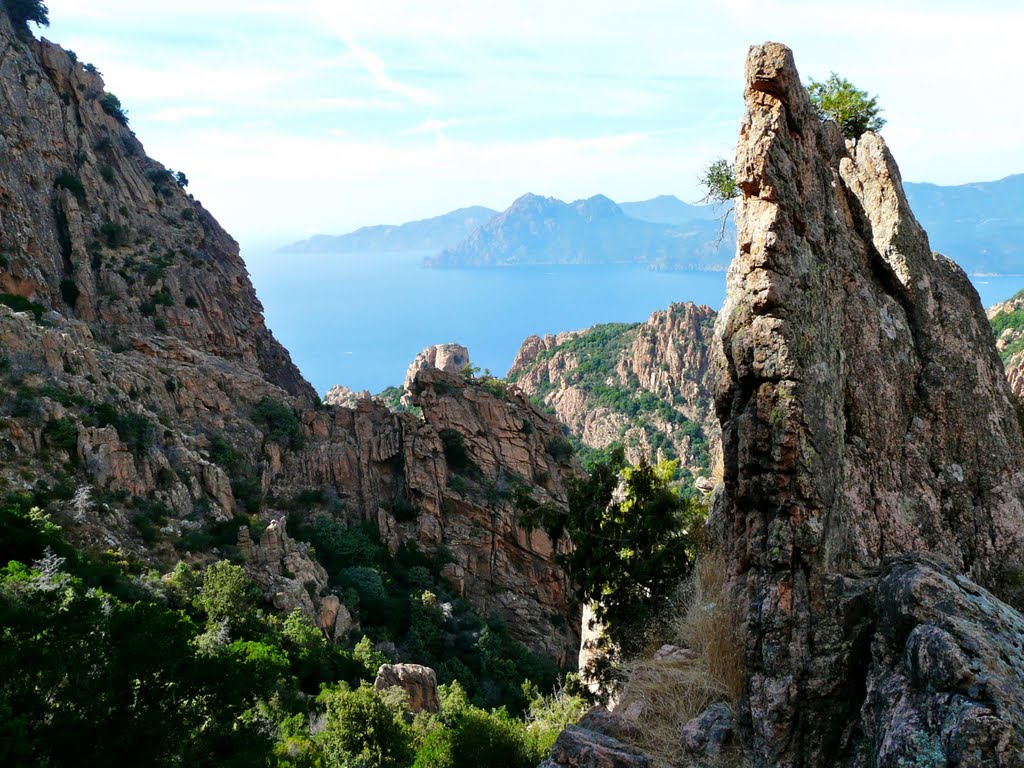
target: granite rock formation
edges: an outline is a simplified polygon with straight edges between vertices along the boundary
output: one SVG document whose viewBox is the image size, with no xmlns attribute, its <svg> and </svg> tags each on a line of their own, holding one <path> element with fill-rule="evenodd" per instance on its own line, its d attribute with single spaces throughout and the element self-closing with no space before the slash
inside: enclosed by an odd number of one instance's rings
<svg viewBox="0 0 1024 768">
<path fill-rule="evenodd" d="M 555 411 L 555 415 L 586 448 L 604 449 L 615 443 L 624 444 L 630 462 L 679 457 L 683 466 L 695 473 L 708 471 L 710 459 L 718 450 L 718 425 L 713 409 L 709 377 L 709 355 L 715 312 L 707 307 L 683 302 L 652 314 L 645 323 L 604 325 L 581 331 L 525 339 L 506 378 L 522 391 Z"/>
<path fill-rule="evenodd" d="M 437 680 L 435 671 L 428 667 L 416 664 L 382 664 L 378 670 L 374 684 L 375 689 L 384 690 L 394 687 L 400 688 L 406 696 L 408 710 L 413 714 L 421 712 L 439 713 L 441 709 Z"/>
<path fill-rule="evenodd" d="M 418 353 L 408 367 L 403 385 L 405 392 L 401 401 L 408 406 L 412 403 L 412 391 L 415 378 L 418 372 L 425 369 L 432 368 L 455 374 L 461 374 L 471 363 L 468 349 L 464 346 L 454 343 L 446 343 L 430 346 Z"/>
<path fill-rule="evenodd" d="M 888 684 L 898 693 L 945 674 L 936 666 L 978 657 L 1001 677 L 1000 653 L 1021 654 L 1009 640 L 1010 617 L 972 638 L 951 630 L 960 606 L 972 605 L 979 614 L 1014 612 L 994 599 L 949 598 L 925 586 L 911 588 L 877 570 L 892 558 L 923 551 L 944 559 L 962 591 L 983 594 L 973 582 L 999 590 L 1024 553 L 1024 445 L 1015 405 L 976 293 L 960 268 L 933 251 L 907 204 L 897 167 L 881 138 L 867 133 L 855 142 L 845 142 L 836 125 L 816 119 L 788 48 L 771 42 L 751 49 L 746 66 L 746 108 L 736 157 L 738 252 L 728 276 L 728 298 L 715 326 L 716 406 L 722 427 L 725 481 L 714 511 L 730 561 L 732 591 L 744 613 L 746 690 L 737 716 L 758 766 L 898 765 L 888 738 L 910 726 L 936 750 L 933 764 L 983 765 L 958 747 L 1020 730 L 1020 717 L 1009 703 L 990 711 L 1003 723 L 982 722 L 995 694 L 967 708 L 916 690 L 903 695 L 904 708 L 880 693 Z M 909 631 L 917 665 L 933 666 L 903 686 L 893 668 Z M 948 609 L 952 617 L 933 621 L 938 630 L 913 630 Z M 906 607 L 899 588 L 920 598 L 920 608 Z"/>
<path fill-rule="evenodd" d="M 495 396 L 460 377 L 417 384 L 427 420 L 390 412 L 381 403 L 355 399 L 351 407 L 323 406 L 264 324 L 262 311 L 235 243 L 162 165 L 149 158 L 106 92 L 101 77 L 54 44 L 16 37 L 5 14 L 0 13 L 0 398 L 0 485 L 6 493 L 41 492 L 72 543 L 95 552 L 115 550 L 150 567 L 170 568 L 181 558 L 197 567 L 225 556 L 225 547 L 237 546 L 268 599 L 286 611 L 298 607 L 336 638 L 352 629 L 352 619 L 305 544 L 288 536 L 282 520 L 296 513 L 294 498 L 314 498 L 309 515 L 333 515 L 346 523 L 373 522 L 392 552 L 408 542 L 431 554 L 444 544 L 454 560 L 445 567 L 452 583 L 484 615 L 502 616 L 515 636 L 557 661 L 573 657 L 578 646 L 578 615 L 549 540 L 522 530 L 508 488 L 513 481 L 545 502 L 565 503 L 564 480 L 579 471 L 571 458 L 548 450 L 560 428 L 527 403 Z M 468 458 L 479 471 L 464 479 L 446 461 L 442 429 L 462 434 Z M 231 531 L 230 538 L 210 543 L 219 525 Z"/>
<path fill-rule="evenodd" d="M 991 324 L 997 337 L 996 346 L 1005 366 L 1007 376 L 1014 394 L 1024 401 L 1024 291 L 1013 297 L 990 308 L 987 313 Z"/>
</svg>

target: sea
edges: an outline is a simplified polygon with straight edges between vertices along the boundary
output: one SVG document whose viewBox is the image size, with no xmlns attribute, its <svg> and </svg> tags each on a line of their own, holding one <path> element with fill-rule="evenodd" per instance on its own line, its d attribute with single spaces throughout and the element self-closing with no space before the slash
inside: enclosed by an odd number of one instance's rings
<svg viewBox="0 0 1024 768">
<path fill-rule="evenodd" d="M 673 302 L 689 301 L 719 309 L 725 298 L 725 272 L 658 272 L 631 265 L 517 267 L 443 270 L 420 267 L 425 252 L 322 254 L 295 254 L 256 249 L 243 253 L 271 330 L 290 352 L 301 371 L 321 395 L 335 384 L 376 393 L 389 386 L 402 384 L 407 367 L 417 353 L 431 344 L 455 342 L 468 347 L 473 364 L 503 377 L 526 337 L 586 328 L 599 323 L 641 321 Z M 1006 299 L 1024 287 L 1024 275 L 972 277 L 985 307 Z"/>
</svg>

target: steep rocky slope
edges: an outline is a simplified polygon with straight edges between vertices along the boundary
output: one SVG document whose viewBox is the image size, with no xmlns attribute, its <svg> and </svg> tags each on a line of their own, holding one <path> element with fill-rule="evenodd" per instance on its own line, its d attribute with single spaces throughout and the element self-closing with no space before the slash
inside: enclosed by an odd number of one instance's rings
<svg viewBox="0 0 1024 768">
<path fill-rule="evenodd" d="M 236 244 L 160 164 L 148 158 L 98 76 L 51 43 L 18 38 L 0 13 L 0 372 L 4 387 L 0 409 L 0 485 L 4 494 L 27 494 L 52 513 L 75 542 L 96 552 L 115 551 L 146 565 L 169 567 L 179 558 L 208 563 L 236 546 L 249 556 L 252 573 L 283 611 L 298 606 L 322 619 L 340 609 L 308 547 L 284 534 L 281 519 L 329 514 L 347 524 L 371 521 L 393 553 L 406 543 L 446 557 L 450 584 L 481 612 L 506 618 L 512 634 L 555 660 L 571 659 L 578 641 L 576 614 L 547 540 L 520 530 L 510 488 L 563 504 L 565 479 L 579 470 L 554 442 L 559 428 L 522 399 L 496 396 L 459 379 L 424 378 L 417 386 L 425 422 L 366 401 L 353 408 L 323 407 L 267 328 Z"/>
<path fill-rule="evenodd" d="M 1007 375 L 1014 393 L 1018 398 L 1024 399 L 1024 290 L 1006 301 L 989 308 L 987 314 L 996 338 L 996 347 L 1005 366 Z"/>
<path fill-rule="evenodd" d="M 759 766 L 1019 765 L 1024 744 L 1020 616 L 973 582 L 1003 593 L 1024 552 L 1024 449 L 1020 421 L 977 294 L 956 264 L 934 253 L 906 203 L 897 167 L 881 138 L 871 134 L 846 143 L 835 125 L 817 121 L 788 49 L 776 43 L 752 48 L 746 64 L 746 110 L 737 151 L 739 246 L 728 277 L 728 298 L 715 327 L 716 407 L 721 422 L 725 472 L 714 513 L 729 557 L 731 586 L 744 618 L 746 687 L 739 718 Z"/>
<path fill-rule="evenodd" d="M 713 414 L 708 380 L 710 343 L 715 313 L 711 308 L 685 303 L 652 314 L 646 323 L 600 325 L 586 330 L 525 339 L 508 373 L 507 380 L 552 411 L 583 447 L 599 451 L 623 444 L 631 461 L 679 458 L 683 466 L 694 473 L 707 473 L 718 442 L 718 426 Z"/>
</svg>

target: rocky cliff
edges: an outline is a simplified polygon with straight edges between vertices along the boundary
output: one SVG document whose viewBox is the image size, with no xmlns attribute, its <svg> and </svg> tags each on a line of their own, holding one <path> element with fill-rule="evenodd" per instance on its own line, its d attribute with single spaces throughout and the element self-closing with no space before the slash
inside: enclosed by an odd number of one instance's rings
<svg viewBox="0 0 1024 768">
<path fill-rule="evenodd" d="M 600 451 L 618 443 L 625 446 L 630 461 L 680 458 L 682 466 L 695 474 L 708 474 L 710 457 L 717 454 L 718 426 L 712 407 L 709 378 L 709 352 L 715 313 L 711 308 L 685 303 L 652 314 L 646 323 L 600 325 L 586 330 L 529 338 L 522 345 L 508 374 L 507 380 L 552 411 L 584 447 Z"/>
<path fill-rule="evenodd" d="M 882 139 L 870 133 L 847 143 L 834 124 L 817 120 L 787 47 L 769 43 L 751 49 L 746 66 L 746 107 L 736 157 L 738 253 L 729 271 L 727 300 L 715 326 L 716 407 L 722 426 L 724 480 L 713 512 L 729 557 L 731 585 L 744 619 L 746 687 L 739 714 L 758 766 L 1019 765 L 1024 748 L 1018 614 L 973 582 L 1001 593 L 1024 553 L 1024 477 L 1021 424 L 979 299 L 961 269 L 933 251 L 906 203 L 898 170 Z"/>
<path fill-rule="evenodd" d="M 1005 366 L 1008 379 L 1015 395 L 1024 401 L 1024 290 L 1007 301 L 991 307 L 988 311 L 989 320 L 996 337 L 996 347 Z"/>
<path fill-rule="evenodd" d="M 425 377 L 418 386 L 425 422 L 364 400 L 349 408 L 323 406 L 267 328 L 236 244 L 162 165 L 147 157 L 101 78 L 54 44 L 18 37 L 0 13 L 0 375 L 4 386 L 0 411 L 0 485 L 4 494 L 27 494 L 51 512 L 77 544 L 97 552 L 115 550 L 146 565 L 165 567 L 180 559 L 207 563 L 236 546 L 275 605 L 287 611 L 296 606 L 337 628 L 340 604 L 307 546 L 288 539 L 282 519 L 328 513 L 346 525 L 372 521 L 392 553 L 406 543 L 446 558 L 449 583 L 483 614 L 504 617 L 512 634 L 557 661 L 572 658 L 578 642 L 576 613 L 548 541 L 519 529 L 511 489 L 564 504 L 564 479 L 579 470 L 554 441 L 559 429 L 527 403 L 460 380 Z"/>
</svg>

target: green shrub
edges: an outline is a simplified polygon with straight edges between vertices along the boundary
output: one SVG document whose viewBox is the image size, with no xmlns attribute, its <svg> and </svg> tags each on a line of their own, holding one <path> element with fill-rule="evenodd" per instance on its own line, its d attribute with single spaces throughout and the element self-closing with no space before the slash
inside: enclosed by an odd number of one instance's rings
<svg viewBox="0 0 1024 768">
<path fill-rule="evenodd" d="M 76 456 L 76 452 L 78 437 L 78 428 L 74 421 L 65 417 L 48 421 L 43 430 L 43 435 L 48 445 L 54 449 L 64 451 L 72 457 Z"/>
<path fill-rule="evenodd" d="M 123 247 L 129 244 L 129 231 L 127 227 L 116 223 L 108 219 L 97 227 L 97 236 L 102 237 L 107 246 L 112 248 Z"/>
<path fill-rule="evenodd" d="M 104 112 L 111 116 L 121 124 L 127 127 L 129 120 L 126 110 L 124 110 L 120 101 L 113 93 L 105 92 L 100 98 L 99 103 Z"/>
<path fill-rule="evenodd" d="M 83 185 L 81 179 L 77 176 L 68 172 L 62 172 L 55 181 L 55 187 L 65 189 L 72 193 L 80 202 L 84 202 L 85 198 L 85 190 Z"/>
<path fill-rule="evenodd" d="M 475 467 L 471 457 L 464 444 L 463 436 L 456 430 L 449 428 L 445 428 L 439 431 L 439 436 L 442 442 L 443 450 L 448 465 L 456 472 L 464 472 Z"/>
<path fill-rule="evenodd" d="M 263 429 L 267 440 L 277 443 L 283 447 L 297 449 L 302 447 L 304 441 L 299 420 L 295 415 L 290 407 L 269 397 L 263 397 L 254 408 L 252 413 L 253 421 Z"/>
<path fill-rule="evenodd" d="M 16 312 L 31 312 L 38 323 L 47 309 L 42 305 L 17 294 L 0 293 L 0 304 L 4 304 Z"/>
<path fill-rule="evenodd" d="M 140 414 L 130 413 L 121 413 L 108 403 L 98 404 L 94 409 L 95 418 L 98 426 L 103 427 L 113 426 L 120 438 L 134 454 L 139 455 L 146 453 L 153 444 L 156 436 L 156 428 L 152 421 Z"/>
<path fill-rule="evenodd" d="M 877 104 L 877 97 L 870 97 L 867 92 L 857 88 L 847 80 L 838 76 L 833 72 L 825 82 L 817 82 L 812 79 L 806 87 L 813 106 L 821 120 L 832 120 L 838 124 L 845 138 L 850 139 L 857 139 L 867 131 L 878 132 L 887 122 L 879 116 L 881 111 Z"/>
<path fill-rule="evenodd" d="M 343 684 L 323 690 L 317 700 L 325 709 L 324 728 L 315 738 L 329 765 L 356 766 L 363 768 L 405 768 L 412 758 L 412 731 L 405 722 L 403 706 L 398 700 L 376 691 L 366 683 L 354 690 Z"/>
</svg>

